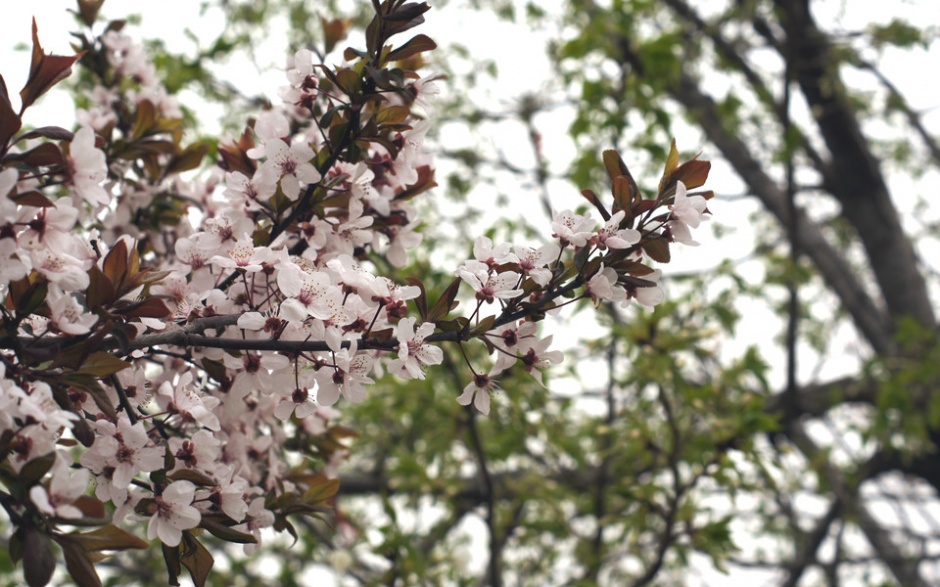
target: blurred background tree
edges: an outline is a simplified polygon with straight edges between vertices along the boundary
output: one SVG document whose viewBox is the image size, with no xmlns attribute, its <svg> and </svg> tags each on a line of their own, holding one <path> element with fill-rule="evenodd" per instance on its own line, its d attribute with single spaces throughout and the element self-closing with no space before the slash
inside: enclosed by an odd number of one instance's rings
<svg viewBox="0 0 940 587">
<path fill-rule="evenodd" d="M 905 2 L 897 18 L 860 25 L 863 3 L 751 0 L 692 3 L 676 0 L 576 0 L 555 4 L 501 0 L 453 1 L 428 16 L 442 32 L 476 10 L 547 39 L 551 69 L 537 90 L 513 97 L 500 93 L 502 60 L 526 60 L 544 50 L 533 42 L 499 58 L 482 57 L 473 44 L 451 45 L 427 69 L 448 73 L 438 143 L 449 176 L 438 192 L 436 216 L 441 222 L 407 272 L 422 268 L 428 290 L 442 290 L 453 276 L 430 274 L 430 255 L 463 255 L 493 199 L 511 210 L 497 232 L 520 234 L 548 225 L 546 211 L 573 206 L 576 187 L 606 188 L 598 154 L 611 146 L 636 157 L 627 161 L 638 178 L 656 177 L 673 135 L 718 163 L 711 180 L 727 177 L 712 207 L 722 209 L 706 253 L 667 276 L 670 301 L 651 312 L 603 308 L 601 324 L 574 308 L 554 335 L 568 347 L 566 363 L 541 387 L 526 373 L 510 374 L 486 419 L 452 401 L 470 375 L 456 348 L 445 360 L 446 370 L 425 381 L 384 381 L 364 404 L 340 406 L 352 436 L 333 526 L 299 526 L 297 543 L 281 541 L 248 562 L 220 551 L 212 581 L 219 585 L 306 585 L 332 577 L 342 585 L 728 585 L 756 580 L 775 585 L 931 585 L 940 581 L 939 465 L 940 415 L 936 329 L 937 274 L 934 264 L 938 210 L 926 186 L 940 168 L 935 99 L 916 103 L 884 64 L 901 52 L 929 64 L 940 18 L 930 3 Z M 209 104 L 226 104 L 223 126 L 234 131 L 265 102 L 216 69 L 219 63 L 258 59 L 258 48 L 275 33 L 291 46 L 323 49 L 333 34 L 365 25 L 362 16 L 335 2 L 216 0 L 202 5 L 225 13 L 225 30 L 209 40 L 192 24 L 195 52 L 176 55 L 154 41 L 158 66 L 173 91 L 196 91 Z M 121 555 L 110 561 L 112 586 L 160 575 L 162 562 Z M 497 142 L 514 132 L 529 151 L 524 157 Z M 499 100 L 486 103 L 472 99 L 488 83 Z M 493 30 L 474 34 L 482 44 Z"/>
</svg>

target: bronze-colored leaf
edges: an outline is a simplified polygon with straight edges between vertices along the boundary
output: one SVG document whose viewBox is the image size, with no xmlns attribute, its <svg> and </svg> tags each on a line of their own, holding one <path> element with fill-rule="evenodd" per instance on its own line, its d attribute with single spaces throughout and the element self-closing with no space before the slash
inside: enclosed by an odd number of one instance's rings
<svg viewBox="0 0 940 587">
<path fill-rule="evenodd" d="M 35 190 L 29 190 L 29 191 L 18 193 L 13 196 L 7 196 L 18 205 L 45 208 L 55 207 L 55 204 L 39 191 Z"/>
<path fill-rule="evenodd" d="M 34 148 L 22 153 L 8 155 L 4 161 L 15 161 L 34 168 L 44 166 L 54 166 L 63 165 L 65 162 L 61 151 L 57 145 L 53 143 L 46 142 L 41 144 Z"/>
<path fill-rule="evenodd" d="M 106 377 L 131 366 L 131 364 L 122 360 L 107 352 L 101 351 L 90 353 L 81 365 L 80 373 L 90 375 L 97 377 Z"/>
<path fill-rule="evenodd" d="M 69 142 L 73 140 L 75 134 L 66 129 L 56 126 L 43 126 L 45 127 L 36 128 L 17 137 L 17 142 L 33 138 L 43 137 L 55 140 L 65 141 Z"/>
<path fill-rule="evenodd" d="M 88 27 L 92 27 L 96 20 L 101 7 L 105 0 L 78 0 L 78 14 L 84 24 Z"/>
<path fill-rule="evenodd" d="M 99 500 L 93 496 L 89 495 L 81 495 L 73 503 L 83 514 L 87 518 L 105 518 L 107 514 L 104 504 Z"/>
<path fill-rule="evenodd" d="M 428 312 L 426 291 L 423 283 L 418 279 L 414 277 L 407 277 L 406 279 L 410 285 L 414 286 L 419 288 L 420 292 L 419 297 L 412 299 L 418 311 L 422 321 L 426 321 Z"/>
<path fill-rule="evenodd" d="M 129 304 L 125 306 L 113 309 L 114 313 L 129 317 L 163 318 L 169 315 L 171 311 L 160 298 L 147 298 L 147 299 Z"/>
<path fill-rule="evenodd" d="M 116 296 L 115 289 L 111 280 L 96 265 L 92 265 L 88 272 L 89 278 L 89 285 L 86 291 L 86 304 L 89 309 L 94 311 L 102 306 L 107 305 L 113 302 Z"/>
<path fill-rule="evenodd" d="M 581 193 L 599 212 L 605 221 L 610 220 L 611 214 L 606 209 L 595 192 L 589 189 L 582 189 Z"/>
<path fill-rule="evenodd" d="M 216 537 L 229 542 L 244 544 L 250 544 L 257 543 L 257 539 L 251 534 L 238 531 L 231 527 L 210 519 L 204 515 L 199 525 Z"/>
<path fill-rule="evenodd" d="M 191 531 L 184 531 L 184 539 L 180 546 L 181 553 L 180 562 L 187 568 L 196 587 L 204 587 L 214 563 L 214 559 L 207 549 L 193 536 Z"/>
<path fill-rule="evenodd" d="M 175 173 L 179 173 L 193 169 L 199 166 L 209 151 L 209 144 L 198 142 L 188 146 L 180 153 L 173 156 L 164 171 L 165 177 Z"/>
<path fill-rule="evenodd" d="M 403 60 L 423 52 L 434 50 L 438 47 L 435 42 L 429 37 L 423 34 L 418 34 L 403 45 L 393 50 L 387 55 L 386 60 L 390 62 Z"/>
<path fill-rule="evenodd" d="M 130 549 L 144 549 L 149 547 L 149 543 L 135 535 L 114 525 L 110 524 L 88 532 L 68 534 L 70 538 L 80 543 L 86 551 L 120 551 Z"/>
<path fill-rule="evenodd" d="M 116 291 L 120 291 L 120 288 L 127 274 L 128 264 L 128 254 L 126 241 L 122 239 L 117 241 L 105 257 L 102 268 L 103 273 L 109 278 L 114 285 Z"/>
<path fill-rule="evenodd" d="M 708 161 L 702 161 L 697 159 L 693 159 L 682 164 L 672 173 L 670 178 L 665 187 L 668 189 L 675 184 L 676 181 L 682 181 L 687 189 L 692 189 L 702 186 L 706 181 L 712 164 Z"/>
<path fill-rule="evenodd" d="M 155 107 L 150 101 L 145 99 L 138 102 L 133 126 L 130 133 L 129 140 L 136 141 L 151 133 L 157 123 L 157 113 Z"/>
<path fill-rule="evenodd" d="M 306 491 L 303 496 L 304 503 L 311 505 L 320 504 L 335 496 L 339 489 L 339 479 L 328 479 L 324 476 L 322 480 L 315 484 Z"/>
<path fill-rule="evenodd" d="M 28 488 L 38 484 L 41 480 L 50 470 L 55 461 L 56 456 L 55 452 L 51 452 L 31 460 L 22 467 L 18 476 L 18 481 L 23 487 Z"/>
<path fill-rule="evenodd" d="M 429 311 L 427 321 L 436 322 L 445 318 L 453 308 L 453 304 L 458 292 L 462 279 L 458 277 L 447 287 L 432 309 Z"/>
<path fill-rule="evenodd" d="M 67 570 L 73 581 L 81 587 L 100 587 L 102 583 L 95 569 L 94 564 L 88 552 L 77 543 L 73 541 L 70 535 L 56 539 L 63 552 Z"/>
<path fill-rule="evenodd" d="M 23 538 L 23 559 L 24 577 L 29 587 L 43 587 L 48 584 L 55 570 L 56 564 L 55 556 L 52 549 L 52 543 L 48 535 L 34 528 L 26 528 Z"/>
<path fill-rule="evenodd" d="M 649 257 L 660 263 L 668 263 L 671 258 L 669 247 L 669 243 L 663 238 L 654 238 L 643 244 L 643 248 Z"/>
<path fill-rule="evenodd" d="M 174 481 L 180 480 L 184 480 L 192 482 L 197 485 L 202 486 L 214 486 L 218 483 L 203 473 L 190 469 L 180 469 L 168 475 L 167 478 Z"/>
<path fill-rule="evenodd" d="M 181 545 L 171 547 L 161 543 L 164 560 L 166 566 L 168 585 L 180 586 L 179 577 L 182 571 L 180 551 L 182 547 Z"/>
<path fill-rule="evenodd" d="M 630 173 L 626 165 L 616 150 L 610 149 L 603 151 L 602 157 L 605 167 L 609 177 L 612 180 L 618 176 L 630 176 Z"/>
<path fill-rule="evenodd" d="M 337 44 L 346 38 L 349 22 L 341 19 L 336 19 L 328 20 L 322 17 L 320 18 L 324 36 L 324 45 L 325 53 L 329 53 L 334 49 Z"/>
</svg>

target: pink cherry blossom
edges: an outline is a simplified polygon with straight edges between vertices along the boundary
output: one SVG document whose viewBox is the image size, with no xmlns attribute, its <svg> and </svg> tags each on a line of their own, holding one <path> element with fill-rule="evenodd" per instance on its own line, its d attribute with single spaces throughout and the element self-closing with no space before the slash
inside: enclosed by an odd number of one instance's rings
<svg viewBox="0 0 940 587">
<path fill-rule="evenodd" d="M 281 140 L 272 140 L 265 143 L 265 154 L 268 159 L 264 164 L 264 168 L 273 171 L 280 180 L 280 186 L 285 196 L 292 201 L 298 199 L 300 190 L 309 184 L 317 184 L 322 176 L 310 162 L 316 156 L 308 144 L 300 143 L 289 146 Z"/>
<path fill-rule="evenodd" d="M 439 364 L 443 361 L 443 353 L 441 349 L 424 342 L 424 339 L 434 332 L 434 324 L 429 322 L 422 323 L 416 330 L 415 325 L 416 319 L 412 317 L 405 317 L 399 323 L 397 329 L 397 337 L 399 341 L 399 359 L 401 368 L 409 377 L 424 380 L 424 367 Z"/>
<path fill-rule="evenodd" d="M 195 486 L 192 482 L 181 480 L 172 483 L 166 487 L 160 495 L 155 496 L 156 512 L 152 515 L 148 524 L 147 535 L 149 541 L 158 538 L 166 545 L 172 547 L 178 546 L 182 538 L 182 531 L 197 527 L 201 520 L 200 512 L 192 506 L 195 490 Z"/>
<path fill-rule="evenodd" d="M 95 133 L 92 128 L 86 126 L 76 132 L 70 145 L 69 160 L 72 182 L 76 192 L 79 196 L 90 204 L 95 205 L 107 204 L 111 199 L 110 195 L 100 184 L 107 179 L 107 165 L 105 155 L 101 150 L 95 148 Z"/>
<path fill-rule="evenodd" d="M 498 387 L 495 381 L 492 377 L 493 373 L 488 374 L 474 374 L 472 380 L 464 389 L 461 395 L 455 399 L 461 405 L 467 406 L 472 402 L 475 408 L 484 415 L 488 415 L 490 408 L 490 394 Z"/>
</svg>

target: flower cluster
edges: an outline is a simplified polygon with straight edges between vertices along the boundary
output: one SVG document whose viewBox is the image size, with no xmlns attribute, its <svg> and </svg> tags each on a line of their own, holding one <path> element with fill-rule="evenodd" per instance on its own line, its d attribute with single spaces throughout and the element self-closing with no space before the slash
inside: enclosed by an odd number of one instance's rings
<svg viewBox="0 0 940 587">
<path fill-rule="evenodd" d="M 0 291 L 3 295 L 0 379 L 0 500 L 17 530 L 11 539 L 19 545 L 56 541 L 82 569 L 92 568 L 99 551 L 147 546 L 122 525 L 146 521 L 146 537 L 161 540 L 171 574 L 175 562 L 199 552 L 196 527 L 253 551 L 266 527 L 290 528 L 288 515 L 322 515 L 337 486 L 329 477 L 346 454 L 333 405 L 366 400 L 369 387 L 384 373 L 417 380 L 445 359 L 442 344 L 483 341 L 496 355 L 488 371 L 471 365 L 471 381 L 456 401 L 488 414 L 497 376 L 515 366 L 542 382 L 542 370 L 563 360 L 549 337 L 540 337 L 535 323 L 553 309 L 580 299 L 653 305 L 664 299 L 657 272 L 645 260 L 667 261 L 671 241 L 691 243 L 690 231 L 704 218 L 705 196 L 686 193 L 706 179 L 707 162 L 668 163 L 656 198 L 643 198 L 617 154 L 604 154 L 613 187 L 613 213 L 586 189 L 604 224 L 573 210 L 556 213 L 547 242 L 538 248 L 477 238 L 472 256 L 454 271 L 454 281 L 432 305 L 420 281 L 403 282 L 379 274 L 378 267 L 402 268 L 422 239 L 414 199 L 435 186 L 432 162 L 423 145 L 435 82 L 401 67 L 434 44 L 421 34 L 390 52 L 387 40 L 421 22 L 426 3 L 385 2 L 375 18 L 365 51 L 346 49 L 345 65 L 314 67 L 312 51 L 300 49 L 289 62 L 282 106 L 262 113 L 240 136 L 220 143 L 218 165 L 194 176 L 209 148 L 199 143 L 182 146 L 180 107 L 160 84 L 144 49 L 112 22 L 101 37 L 81 36 L 90 75 L 76 133 L 48 126 L 17 135 L 27 106 L 66 74 L 77 58 L 45 55 L 34 36 L 33 70 L 20 116 L 7 103 L 0 113 Z M 451 316 L 462 286 L 474 300 L 469 316 Z M 32 576 L 42 577 L 43 560 L 28 550 L 22 557 Z M 102 525 L 96 534 L 62 533 L 58 524 Z M 95 14 L 81 12 L 91 31 Z"/>
</svg>

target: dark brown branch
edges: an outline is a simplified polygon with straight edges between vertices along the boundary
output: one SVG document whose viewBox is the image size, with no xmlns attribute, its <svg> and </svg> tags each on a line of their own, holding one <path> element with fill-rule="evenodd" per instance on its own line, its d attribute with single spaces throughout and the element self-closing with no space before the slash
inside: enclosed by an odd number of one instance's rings
<svg viewBox="0 0 940 587">
<path fill-rule="evenodd" d="M 908 315 L 927 328 L 936 327 L 936 321 L 924 279 L 918 268 L 913 246 L 904 231 L 877 159 L 861 129 L 857 115 L 851 105 L 838 73 L 838 63 L 828 38 L 815 24 L 807 1 L 775 0 L 788 38 L 787 45 L 793 48 L 792 62 L 801 91 L 814 115 L 821 134 L 831 154 L 834 174 L 837 180 L 830 188 L 842 206 L 843 215 L 854 227 L 863 245 L 889 312 L 894 320 Z"/>
</svg>

